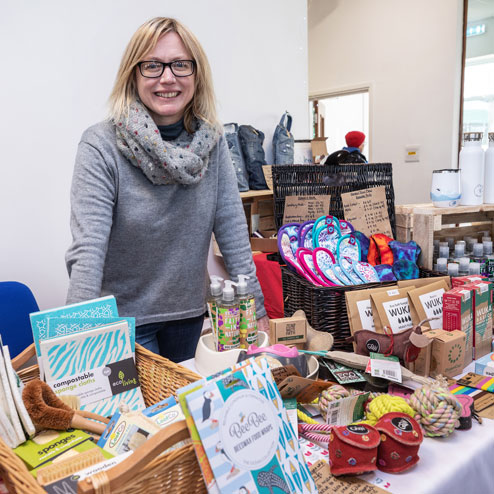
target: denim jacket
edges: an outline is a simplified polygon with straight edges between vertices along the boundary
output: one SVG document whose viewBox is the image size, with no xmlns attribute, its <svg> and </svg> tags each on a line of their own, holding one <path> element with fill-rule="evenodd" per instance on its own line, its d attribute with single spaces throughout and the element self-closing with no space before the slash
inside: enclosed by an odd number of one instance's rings
<svg viewBox="0 0 494 494">
<path fill-rule="evenodd" d="M 249 191 L 249 186 L 245 162 L 239 139 L 237 123 L 226 123 L 224 127 L 225 136 L 236 175 L 238 188 L 240 192 Z"/>
<path fill-rule="evenodd" d="M 294 164 L 294 139 L 293 135 L 290 131 L 292 123 L 292 116 L 287 112 L 285 112 L 275 130 L 273 137 L 273 145 L 274 163 L 282 165 L 290 164 Z M 285 123 L 285 118 L 286 120 L 286 126 Z"/>
</svg>

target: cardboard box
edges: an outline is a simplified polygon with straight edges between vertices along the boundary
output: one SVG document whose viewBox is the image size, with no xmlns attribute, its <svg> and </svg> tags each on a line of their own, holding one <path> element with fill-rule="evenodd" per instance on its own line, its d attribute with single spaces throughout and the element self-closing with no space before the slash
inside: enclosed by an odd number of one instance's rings
<svg viewBox="0 0 494 494">
<path fill-rule="evenodd" d="M 459 286 L 443 294 L 443 330 L 450 331 L 458 330 L 463 331 L 466 335 L 466 347 L 464 365 L 465 367 L 473 360 L 473 342 L 474 332 L 473 328 L 474 308 L 474 298 L 473 291 L 465 285 Z"/>
<path fill-rule="evenodd" d="M 275 230 L 276 228 L 274 216 L 270 215 L 272 216 L 269 216 L 259 217 L 258 224 L 258 228 L 260 231 L 271 230 Z"/>
<path fill-rule="evenodd" d="M 474 301 L 473 336 L 474 359 L 478 359 L 492 351 L 491 347 L 493 331 L 492 324 L 492 294 L 493 284 L 485 281 L 478 282 L 465 285 L 464 288 L 472 288 L 472 292 Z"/>
<path fill-rule="evenodd" d="M 326 143 L 327 137 L 319 137 L 311 140 L 311 147 L 314 163 L 319 163 L 321 157 L 328 155 Z"/>
<path fill-rule="evenodd" d="M 275 344 L 279 343 L 287 345 L 304 343 L 307 339 L 307 321 L 305 317 L 294 316 L 285 318 L 273 319 L 269 320 L 270 328 L 270 343 Z"/>
<path fill-rule="evenodd" d="M 494 353 L 489 353 L 481 358 L 475 362 L 475 373 L 477 374 L 489 376 L 494 378 Z"/>
<path fill-rule="evenodd" d="M 278 246 L 276 238 L 261 238 L 251 237 L 250 239 L 251 247 L 252 251 L 269 252 L 278 252 Z"/>
<path fill-rule="evenodd" d="M 454 277 L 452 279 L 452 284 L 453 288 L 463 285 L 480 281 L 488 281 L 488 278 L 482 275 L 466 275 L 468 276 Z"/>
<path fill-rule="evenodd" d="M 425 334 L 433 338 L 431 353 L 430 371 L 430 375 L 434 377 L 440 374 L 449 377 L 453 377 L 459 374 L 463 371 L 466 345 L 466 334 L 461 331 L 454 331 L 434 330 Z"/>
<path fill-rule="evenodd" d="M 259 217 L 272 216 L 274 215 L 274 203 L 273 199 L 268 199 L 270 200 L 258 200 L 257 203 L 257 212 L 255 213 L 259 214 Z"/>
<path fill-rule="evenodd" d="M 409 369 L 416 374 L 427 377 L 430 375 L 431 360 L 432 354 L 432 344 L 431 344 L 421 349 L 417 358 L 413 363 L 413 367 Z M 433 339 L 435 330 L 431 331 L 428 331 L 422 334 L 432 339 Z"/>
</svg>

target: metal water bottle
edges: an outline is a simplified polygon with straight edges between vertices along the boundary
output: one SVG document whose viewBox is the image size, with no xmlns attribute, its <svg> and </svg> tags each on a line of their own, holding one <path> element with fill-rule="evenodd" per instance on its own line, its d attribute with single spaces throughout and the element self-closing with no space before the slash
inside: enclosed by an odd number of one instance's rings
<svg viewBox="0 0 494 494">
<path fill-rule="evenodd" d="M 484 202 L 490 204 L 494 204 L 494 132 L 488 133 L 488 148 L 485 154 L 485 175 L 484 198 Z"/>
<path fill-rule="evenodd" d="M 464 133 L 464 144 L 459 156 L 459 167 L 461 171 L 461 205 L 482 205 L 484 197 L 484 152 L 481 146 L 482 134 L 481 132 Z"/>
</svg>

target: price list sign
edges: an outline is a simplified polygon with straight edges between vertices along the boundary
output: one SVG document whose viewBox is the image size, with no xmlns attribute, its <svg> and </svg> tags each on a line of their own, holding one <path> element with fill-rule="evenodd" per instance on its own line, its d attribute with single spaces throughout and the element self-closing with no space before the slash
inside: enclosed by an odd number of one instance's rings
<svg viewBox="0 0 494 494">
<path fill-rule="evenodd" d="M 345 193 L 341 195 L 346 220 L 350 222 L 355 228 L 355 230 L 360 231 L 369 237 L 378 233 L 383 233 L 389 237 L 393 238 L 387 207 L 385 191 L 385 187 L 378 187 Z"/>
<path fill-rule="evenodd" d="M 297 223 L 303 223 L 303 222 L 316 219 L 323 215 L 328 215 L 331 197 L 329 195 L 316 195 L 314 196 L 286 196 L 285 201 L 285 207 L 283 221 L 284 224 L 296 222 Z"/>
</svg>

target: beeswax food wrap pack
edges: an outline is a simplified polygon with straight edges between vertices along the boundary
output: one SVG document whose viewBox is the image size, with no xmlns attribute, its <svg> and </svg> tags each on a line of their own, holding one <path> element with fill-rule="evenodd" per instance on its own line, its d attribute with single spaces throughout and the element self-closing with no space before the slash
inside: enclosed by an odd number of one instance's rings
<svg viewBox="0 0 494 494">
<path fill-rule="evenodd" d="M 408 292 L 416 287 L 413 286 L 401 289 L 392 289 L 377 293 L 371 295 L 372 308 L 376 332 L 383 333 L 385 326 L 389 327 L 393 333 L 398 333 L 403 331 L 412 327 L 412 321 L 408 297 Z"/>
<path fill-rule="evenodd" d="M 409 299 L 411 316 L 413 325 L 417 325 L 425 319 L 432 318 L 438 318 L 424 323 L 425 328 L 438 329 L 442 329 L 443 295 L 448 289 L 447 283 L 443 280 L 437 282 L 420 287 L 409 291 L 408 295 Z"/>
<path fill-rule="evenodd" d="M 266 358 L 252 360 L 243 368 L 205 383 L 203 387 L 185 396 L 188 408 L 193 418 L 206 454 L 214 474 L 217 485 L 222 494 L 246 491 L 252 494 L 271 491 L 276 487 L 282 491 L 304 494 L 317 493 L 316 488 L 304 459 L 297 437 L 289 421 L 280 395 L 272 376 Z"/>
</svg>

